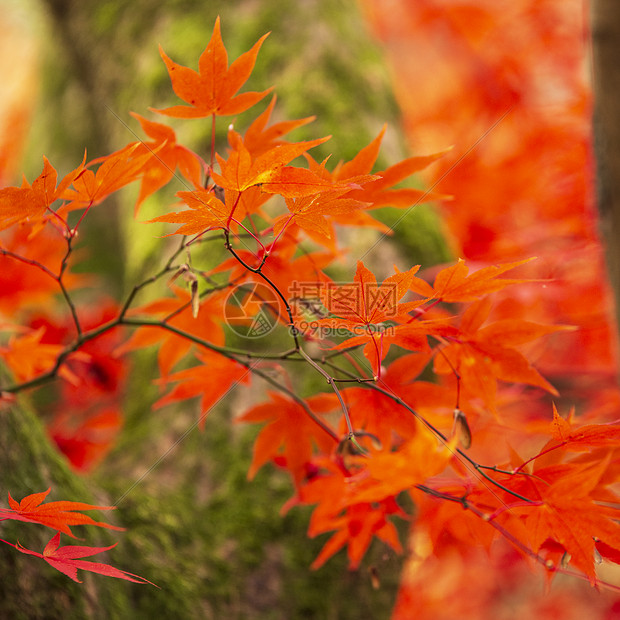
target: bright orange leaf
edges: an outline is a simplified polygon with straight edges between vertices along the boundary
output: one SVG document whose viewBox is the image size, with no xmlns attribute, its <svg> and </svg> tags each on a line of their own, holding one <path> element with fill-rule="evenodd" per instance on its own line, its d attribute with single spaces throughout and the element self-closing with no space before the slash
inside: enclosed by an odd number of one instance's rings
<svg viewBox="0 0 620 620">
<path fill-rule="evenodd" d="M 178 118 L 200 118 L 212 115 L 228 115 L 237 114 L 246 110 L 262 99 L 270 91 L 256 92 L 248 92 L 236 95 L 237 92 L 246 81 L 252 72 L 258 52 L 267 35 L 263 35 L 251 49 L 242 55 L 228 67 L 228 56 L 221 37 L 219 16 L 218 17 L 209 43 L 199 59 L 199 72 L 173 62 L 164 52 L 160 45 L 160 54 L 167 67 L 174 91 L 181 99 L 190 105 L 179 105 L 153 111 Z"/>
</svg>

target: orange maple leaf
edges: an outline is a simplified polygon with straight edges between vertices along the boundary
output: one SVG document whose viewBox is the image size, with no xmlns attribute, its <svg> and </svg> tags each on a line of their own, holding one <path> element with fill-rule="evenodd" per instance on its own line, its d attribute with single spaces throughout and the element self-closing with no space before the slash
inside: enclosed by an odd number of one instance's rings
<svg viewBox="0 0 620 620">
<path fill-rule="evenodd" d="M 44 162 L 42 173 L 30 184 L 24 179 L 21 187 L 7 187 L 0 190 L 0 230 L 3 230 L 18 222 L 29 221 L 33 222 L 42 218 L 54 202 L 63 196 L 68 187 L 84 171 L 85 155 L 82 163 L 74 170 L 67 174 L 56 187 L 57 173 L 46 157 L 43 158 Z"/>
<path fill-rule="evenodd" d="M 22 223 L 4 234 L 0 244 L 0 311 L 8 316 L 14 315 L 18 310 L 22 311 L 28 308 L 39 308 L 53 298 L 59 289 L 58 282 L 55 275 L 60 272 L 67 250 L 67 241 L 52 228 L 37 230 L 38 223 Z M 85 274 L 76 275 L 67 270 L 64 274 L 63 283 L 67 289 L 72 289 L 87 282 L 88 278 Z M 7 255 L 3 255 L 3 249 L 23 258 L 26 262 Z M 49 271 L 39 268 L 44 265 Z M 32 239 L 36 233 L 36 241 Z"/>
<path fill-rule="evenodd" d="M 63 207 L 58 212 L 63 214 L 68 211 L 90 207 L 101 202 L 111 194 L 128 184 L 138 179 L 144 171 L 144 166 L 157 152 L 164 144 L 146 151 L 140 150 L 141 143 L 134 143 L 133 145 L 104 157 L 91 161 L 89 165 L 100 164 L 96 172 L 85 168 L 73 182 L 73 187 L 64 191 L 61 197 L 71 202 Z"/>
<path fill-rule="evenodd" d="M 137 214 L 140 206 L 145 199 L 169 182 L 178 168 L 183 177 L 198 187 L 201 183 L 201 164 L 197 155 L 191 152 L 188 148 L 177 143 L 175 131 L 166 125 L 150 121 L 137 114 L 132 112 L 132 116 L 139 121 L 144 132 L 154 140 L 147 142 L 140 142 L 134 155 L 144 154 L 148 152 L 157 153 L 145 162 L 142 172 L 140 192 L 135 205 L 135 215 Z M 132 148 L 135 143 L 129 145 L 125 148 Z"/>
<path fill-rule="evenodd" d="M 411 290 L 427 298 L 450 303 L 455 302 L 470 302 L 510 285 L 532 281 L 527 279 L 510 279 L 497 277 L 506 272 L 532 260 L 533 258 L 526 259 L 497 266 L 486 266 L 469 275 L 469 269 L 462 258 L 456 264 L 441 270 L 437 275 L 432 288 L 426 281 L 416 277 L 412 282 Z"/>
<path fill-rule="evenodd" d="M 414 435 L 395 451 L 389 446 L 384 446 L 378 451 L 373 450 L 369 457 L 359 461 L 364 468 L 350 480 L 351 489 L 349 503 L 374 502 L 385 500 L 391 497 L 396 497 L 400 492 L 424 483 L 428 479 L 443 472 L 454 457 L 454 445 L 439 446 L 435 435 L 419 423 Z"/>
<path fill-rule="evenodd" d="M 326 141 L 329 137 L 302 142 L 280 144 L 253 158 L 237 132 L 230 130 L 228 136 L 232 149 L 226 161 L 218 153 L 216 156 L 221 172 L 212 174 L 213 179 L 221 188 L 242 192 L 253 186 L 261 185 L 262 191 L 269 193 L 275 193 L 290 197 L 310 195 L 334 187 L 333 183 L 322 179 L 309 170 L 285 165 L 294 159 L 314 147 Z"/>
<path fill-rule="evenodd" d="M 76 511 L 89 510 L 113 510 L 115 507 L 105 506 L 96 506 L 81 502 L 65 501 L 58 501 L 42 504 L 51 489 L 46 491 L 32 494 L 25 497 L 19 502 L 15 501 L 9 493 L 8 498 L 10 509 L 0 508 L 0 520 L 14 520 L 35 523 L 39 523 L 75 538 L 69 526 L 80 525 L 93 525 L 109 529 L 123 531 L 123 528 L 100 522 L 95 521 L 89 516 Z"/>
<path fill-rule="evenodd" d="M 286 205 L 291 214 L 281 216 L 274 222 L 273 231 L 276 237 L 291 221 L 308 233 L 329 238 L 333 238 L 333 229 L 325 216 L 331 216 L 348 215 L 366 206 L 366 203 L 343 196 L 349 189 L 335 189 L 308 196 L 303 196 L 295 199 L 285 198 Z"/>
<path fill-rule="evenodd" d="M 197 189 L 192 191 L 184 191 L 176 193 L 190 209 L 182 211 L 168 213 L 151 219 L 146 223 L 161 222 L 183 224 L 173 234 L 189 235 L 198 234 L 213 228 L 228 228 L 231 218 L 233 209 L 218 198 L 212 190 Z"/>
<path fill-rule="evenodd" d="M 179 401 L 201 396 L 200 405 L 201 411 L 199 422 L 199 428 L 204 428 L 207 412 L 225 396 L 233 385 L 249 382 L 250 372 L 242 365 L 219 354 L 204 351 L 196 354 L 202 365 L 182 370 L 166 377 L 160 383 L 176 382 L 177 384 L 167 395 L 161 398 L 153 405 L 154 409 Z"/>
<path fill-rule="evenodd" d="M 351 477 L 340 465 L 327 458 L 323 457 L 313 460 L 313 467 L 318 470 L 299 490 L 299 498 L 290 503 L 317 504 L 312 515 L 308 531 L 308 536 L 313 537 L 326 532 L 335 531 L 311 565 L 311 569 L 317 569 L 342 548 L 346 546 L 350 570 L 357 569 L 374 536 L 378 538 L 400 553 L 402 549 L 395 525 L 387 518 L 392 515 L 406 516 L 393 498 L 372 503 L 362 502 L 347 505 L 346 499 L 350 497 L 349 484 Z"/>
<path fill-rule="evenodd" d="M 216 20 L 212 36 L 206 48 L 199 58 L 199 72 L 173 62 L 164 52 L 160 45 L 160 53 L 169 73 L 173 89 L 177 96 L 190 105 L 179 105 L 163 109 L 153 109 L 157 113 L 179 118 L 200 118 L 212 115 L 228 115 L 237 114 L 246 110 L 262 99 L 269 91 L 236 94 L 249 77 L 254 67 L 259 49 L 268 34 L 263 35 L 251 49 L 243 54 L 228 67 L 228 56 L 221 37 L 219 15 Z"/>
<path fill-rule="evenodd" d="M 41 342 L 46 329 L 42 327 L 23 335 L 11 337 L 6 347 L 0 347 L 0 356 L 11 369 L 19 381 L 27 381 L 54 368 L 60 354 L 64 352 L 65 347 L 57 344 L 46 344 Z M 77 381 L 76 377 L 65 365 L 61 365 L 58 371 L 58 375 L 72 382 Z M 71 354 L 65 361 L 70 359 L 88 361 L 88 355 L 78 351 Z"/>
<path fill-rule="evenodd" d="M 446 336 L 449 343 L 442 351 L 442 355 L 435 356 L 434 371 L 439 374 L 459 373 L 463 388 L 469 390 L 471 394 L 482 397 L 488 406 L 494 410 L 498 380 L 514 383 L 524 383 L 542 388 L 555 395 L 557 391 L 530 363 L 515 347 L 550 333 L 571 328 L 566 326 L 542 325 L 517 319 L 498 321 L 482 327 L 490 313 L 491 303 L 487 297 L 470 305 L 462 316 L 459 333 Z"/>
<path fill-rule="evenodd" d="M 106 547 L 90 547 L 73 545 L 69 546 L 59 547 L 60 541 L 60 531 L 48 542 L 42 554 L 23 547 L 19 542 L 15 545 L 6 541 L 1 541 L 14 547 L 22 553 L 44 559 L 48 564 L 78 583 L 82 583 L 77 577 L 77 569 L 122 579 L 137 583 L 156 585 L 137 575 L 116 568 L 104 563 L 88 561 L 78 559 L 107 551 L 114 548 L 116 544 Z"/>
<path fill-rule="evenodd" d="M 355 335 L 332 348 L 338 350 L 364 344 L 364 354 L 369 361 L 374 373 L 378 377 L 381 362 L 387 354 L 391 344 L 398 344 L 414 350 L 428 350 L 427 336 L 433 331 L 434 322 L 420 321 L 415 324 L 386 328 L 384 323 L 410 318 L 408 312 L 420 305 L 420 301 L 399 303 L 409 288 L 419 265 L 405 272 L 399 272 L 385 279 L 382 284 L 378 284 L 374 275 L 359 260 L 353 282 L 340 286 L 324 286 L 320 291 L 323 304 L 333 316 L 319 321 L 324 327 L 334 329 L 347 329 Z"/>
<path fill-rule="evenodd" d="M 444 155 L 447 151 L 426 156 L 415 156 L 404 160 L 384 170 L 375 172 L 369 182 L 364 185 L 363 189 L 353 189 L 347 197 L 368 203 L 368 209 L 385 206 L 402 207 L 409 207 L 422 201 L 441 200 L 449 197 L 413 188 L 389 189 L 413 174 L 423 169 Z M 385 124 L 381 131 L 373 141 L 365 147 L 351 160 L 347 162 L 339 162 L 331 173 L 326 170 L 324 161 L 320 165 L 307 156 L 312 171 L 324 178 L 329 178 L 336 183 L 346 181 L 360 183 L 360 179 L 370 174 L 378 156 L 380 145 L 387 127 Z"/>
<path fill-rule="evenodd" d="M 610 465 L 611 453 L 604 458 L 599 458 L 594 462 L 566 464 L 534 469 L 535 476 L 527 478 L 527 483 L 522 483 L 521 488 L 526 488 L 532 497 L 532 489 L 541 501 L 540 505 L 515 507 L 510 510 L 524 517 L 532 547 L 537 553 L 549 539 L 560 544 L 570 556 L 570 562 L 578 569 L 587 575 L 593 585 L 597 582 L 593 554 L 598 540 L 617 552 L 620 548 L 620 511 L 613 506 L 598 504 L 592 496 L 600 484 L 610 484 L 602 479 Z M 618 502 L 617 496 L 609 496 L 615 497 L 614 504 Z"/>
<path fill-rule="evenodd" d="M 312 457 L 315 445 L 321 452 L 329 452 L 334 446 L 333 437 L 324 429 L 308 416 L 303 407 L 294 401 L 274 393 L 270 393 L 271 401 L 252 408 L 240 417 L 239 421 L 255 423 L 267 422 L 260 432 L 254 444 L 252 462 L 247 476 L 252 478 L 261 466 L 270 461 L 283 461 L 290 473 L 296 485 L 300 484 L 306 473 L 306 467 Z M 306 400 L 311 410 L 314 403 L 320 402 L 323 397 L 319 395 Z"/>
<path fill-rule="evenodd" d="M 276 100 L 276 95 L 274 95 L 265 111 L 258 116 L 251 124 L 245 132 L 243 140 L 245 146 L 250 153 L 254 158 L 280 145 L 288 142 L 284 140 L 279 140 L 282 136 L 296 128 L 307 124 L 313 121 L 316 117 L 312 116 L 297 120 L 283 121 L 278 122 L 268 127 L 266 127 L 275 106 Z"/>
<path fill-rule="evenodd" d="M 224 344 L 224 335 L 221 324 L 215 317 L 222 317 L 223 296 L 216 294 L 201 300 L 199 316 L 194 316 L 192 306 L 192 295 L 180 287 L 171 287 L 176 298 L 162 298 L 131 311 L 132 316 L 143 314 L 155 316 L 172 327 L 219 346 Z M 139 327 L 124 344 L 116 350 L 115 354 L 122 354 L 137 349 L 158 344 L 158 363 L 161 375 L 166 377 L 175 365 L 185 356 L 192 346 L 192 342 L 187 338 L 163 329 L 156 324 Z"/>
</svg>

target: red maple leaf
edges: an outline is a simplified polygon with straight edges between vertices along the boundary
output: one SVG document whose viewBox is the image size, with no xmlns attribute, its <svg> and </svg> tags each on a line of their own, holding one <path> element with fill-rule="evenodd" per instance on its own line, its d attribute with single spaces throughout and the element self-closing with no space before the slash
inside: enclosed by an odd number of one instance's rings
<svg viewBox="0 0 620 620">
<path fill-rule="evenodd" d="M 113 510 L 115 507 L 90 505 L 86 503 L 69 501 L 57 501 L 44 504 L 42 502 L 49 493 L 50 489 L 46 491 L 32 494 L 27 496 L 19 502 L 15 501 L 9 493 L 8 498 L 10 509 L 0 508 L 0 520 L 14 520 L 33 523 L 39 523 L 75 538 L 69 526 L 80 525 L 94 525 L 100 527 L 122 531 L 124 529 L 113 525 L 95 521 L 89 516 L 76 511 L 89 510 Z"/>
<path fill-rule="evenodd" d="M 483 398 L 488 407 L 495 408 L 497 385 L 498 380 L 514 383 L 524 383 L 539 387 L 557 395 L 555 388 L 539 373 L 516 347 L 547 334 L 562 330 L 570 329 L 565 326 L 543 325 L 518 319 L 506 319 L 483 326 L 490 312 L 491 302 L 487 297 L 470 305 L 462 316 L 459 332 L 445 337 L 449 344 L 442 350 L 442 354 L 435 357 L 434 369 L 437 374 L 449 374 L 456 371 L 460 377 L 462 387 L 472 394 Z"/>
<path fill-rule="evenodd" d="M 122 579 L 133 582 L 155 585 L 151 582 L 139 576 L 103 563 L 89 561 L 78 559 L 107 551 L 114 548 L 116 544 L 107 547 L 65 546 L 60 548 L 60 531 L 47 543 L 42 554 L 23 547 L 19 542 L 15 545 L 1 539 L 5 543 L 14 547 L 22 553 L 44 559 L 48 564 L 78 583 L 82 583 L 77 577 L 77 569 Z"/>
</svg>

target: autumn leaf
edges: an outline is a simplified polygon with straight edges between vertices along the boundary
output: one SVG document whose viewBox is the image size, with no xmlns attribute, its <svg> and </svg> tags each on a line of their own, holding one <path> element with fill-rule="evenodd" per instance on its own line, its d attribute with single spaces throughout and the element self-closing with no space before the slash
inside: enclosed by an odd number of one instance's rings
<svg viewBox="0 0 620 620">
<path fill-rule="evenodd" d="M 532 258 L 496 266 L 486 266 L 469 275 L 469 269 L 462 258 L 456 264 L 441 270 L 437 275 L 432 287 L 422 279 L 416 277 L 412 283 L 411 289 L 424 297 L 450 303 L 455 302 L 465 302 L 474 301 L 479 298 L 502 289 L 509 285 L 532 281 L 525 279 L 515 279 L 499 278 L 500 275 L 534 259 Z"/>
<path fill-rule="evenodd" d="M 80 420 L 76 422 L 76 413 L 74 409 L 65 409 L 56 415 L 48 427 L 48 434 L 73 467 L 80 472 L 87 472 L 92 470 L 114 446 L 123 425 L 123 417 L 118 407 L 110 406 L 101 406 L 97 403 L 92 410 L 80 416 Z"/>
<path fill-rule="evenodd" d="M 33 181 L 31 185 L 24 181 L 21 187 L 7 187 L 0 190 L 0 230 L 3 230 L 19 222 L 28 221 L 33 222 L 42 218 L 50 208 L 55 201 L 62 197 L 69 186 L 84 171 L 85 156 L 81 164 L 74 170 L 67 174 L 56 187 L 57 173 L 46 157 L 43 158 L 44 164 L 42 173 Z"/>
<path fill-rule="evenodd" d="M 388 518 L 393 515 L 404 517 L 406 516 L 393 498 L 372 503 L 362 502 L 347 505 L 347 499 L 351 498 L 349 487 L 350 476 L 339 465 L 327 458 L 321 456 L 312 463 L 318 471 L 299 489 L 299 496 L 294 503 L 317 504 L 312 514 L 308 534 L 311 538 L 329 531 L 335 531 L 311 565 L 312 570 L 317 569 L 342 548 L 346 546 L 350 570 L 358 568 L 363 556 L 374 538 L 379 538 L 400 554 L 402 549 L 395 525 Z"/>
<path fill-rule="evenodd" d="M 266 462 L 282 459 L 297 486 L 305 476 L 306 466 L 310 461 L 316 446 L 321 452 L 330 451 L 334 446 L 333 437 L 314 421 L 299 403 L 272 392 L 270 402 L 253 407 L 239 418 L 239 421 L 254 423 L 267 423 L 260 432 L 254 444 L 252 463 L 247 476 L 251 479 Z M 306 401 L 311 410 L 314 402 L 319 402 L 322 396 L 317 396 Z"/>
<path fill-rule="evenodd" d="M 230 207 L 223 203 L 211 190 L 197 189 L 192 191 L 182 191 L 177 194 L 190 209 L 178 212 L 171 212 L 152 219 L 146 223 L 161 222 L 184 224 L 171 234 L 192 235 L 201 233 L 212 228 L 228 228 L 232 210 L 232 204 Z"/>
<path fill-rule="evenodd" d="M 156 317 L 159 321 L 163 321 L 174 329 L 191 335 L 216 345 L 224 345 L 224 335 L 220 320 L 214 318 L 222 316 L 223 295 L 214 293 L 200 302 L 199 317 L 193 314 L 191 294 L 180 287 L 173 287 L 175 298 L 161 298 L 131 311 L 132 316 L 145 314 L 149 317 Z M 166 378 L 172 369 L 191 349 L 192 343 L 188 338 L 165 329 L 156 323 L 139 327 L 126 342 L 116 349 L 115 353 L 119 355 L 138 349 L 158 344 L 158 363 L 161 375 Z"/>
<path fill-rule="evenodd" d="M 151 152 L 156 154 L 145 162 L 141 175 L 141 185 L 139 195 L 136 201 L 134 215 L 137 215 L 140 206 L 144 200 L 169 182 L 174 175 L 177 168 L 181 175 L 196 187 L 200 186 L 201 180 L 201 165 L 198 157 L 186 147 L 177 143 L 176 136 L 174 130 L 168 126 L 150 121 L 137 114 L 132 112 L 132 116 L 140 122 L 143 130 L 152 140 L 148 142 L 140 142 L 135 155 Z M 132 148 L 135 144 L 130 144 L 127 148 Z"/>
<path fill-rule="evenodd" d="M 370 503 L 396 497 L 401 491 L 409 489 L 443 472 L 453 458 L 456 440 L 445 446 L 438 444 L 437 437 L 421 425 L 418 425 L 415 434 L 394 452 L 390 446 L 384 446 L 381 450 L 373 451 L 369 457 L 363 461 L 364 469 L 350 480 L 350 485 L 354 486 L 350 502 L 366 502 Z"/>
<path fill-rule="evenodd" d="M 310 149 L 326 141 L 329 137 L 321 138 L 303 142 L 280 144 L 253 158 L 243 142 L 242 138 L 238 133 L 230 130 L 228 136 L 232 149 L 226 160 L 216 153 L 216 158 L 220 167 L 220 174 L 212 173 L 213 180 L 222 188 L 241 192 L 260 184 L 263 191 L 290 197 L 309 195 L 332 188 L 333 184 L 320 178 L 309 170 L 285 165 Z"/>
<path fill-rule="evenodd" d="M 536 461 L 537 467 L 553 458 L 555 451 L 584 452 L 591 452 L 593 448 L 612 448 L 620 445 L 620 426 L 617 421 L 605 424 L 594 424 L 575 427 L 572 422 L 572 411 L 567 420 L 558 413 L 555 403 L 553 405 L 553 420 L 549 427 L 552 437 L 536 455 L 526 460 L 519 466 L 520 470 L 532 461 Z"/>
<path fill-rule="evenodd" d="M 374 374 L 378 376 L 381 361 L 385 358 L 392 344 L 401 344 L 406 348 L 417 350 L 428 350 L 427 336 L 433 331 L 432 323 L 423 321 L 393 329 L 385 329 L 384 323 L 388 321 L 397 321 L 403 318 L 409 319 L 408 312 L 416 308 L 422 302 L 398 302 L 406 293 L 419 266 L 414 267 L 406 272 L 398 272 L 378 284 L 374 275 L 359 260 L 353 283 L 339 286 L 327 286 L 321 288 L 321 297 L 324 305 L 333 316 L 320 321 L 323 326 L 334 329 L 344 328 L 356 335 L 333 347 L 336 350 L 364 344 L 364 354 L 371 364 Z"/>
<path fill-rule="evenodd" d="M 297 120 L 281 121 L 267 127 L 270 118 L 275 106 L 276 100 L 276 95 L 274 95 L 265 111 L 258 116 L 250 125 L 246 131 L 243 138 L 244 144 L 251 156 L 255 158 L 276 147 L 287 142 L 279 138 L 296 128 L 307 124 L 313 121 L 316 117 L 312 116 Z"/>
<path fill-rule="evenodd" d="M 9 493 L 8 498 L 10 509 L 0 508 L 0 520 L 13 520 L 34 523 L 39 523 L 75 538 L 69 526 L 80 525 L 91 525 L 121 531 L 125 529 L 112 525 L 95 521 L 90 517 L 77 511 L 88 510 L 113 510 L 115 507 L 92 505 L 80 502 L 66 501 L 59 501 L 42 503 L 51 490 L 32 494 L 27 496 L 19 502 L 15 501 Z"/>
<path fill-rule="evenodd" d="M 49 302 L 59 290 L 56 275 L 62 267 L 63 260 L 67 251 L 67 242 L 58 232 L 50 227 L 37 230 L 38 224 L 24 222 L 5 233 L 0 242 L 0 312 L 8 316 L 14 316 L 19 312 L 34 308 L 38 309 Z M 67 290 L 71 290 L 90 281 L 90 277 L 85 274 L 77 275 L 68 270 L 63 273 L 63 282 Z M 3 251 L 11 252 L 11 256 L 5 255 Z M 16 255 L 24 260 L 19 260 Z"/>
<path fill-rule="evenodd" d="M 246 110 L 262 99 L 269 91 L 236 94 L 249 77 L 254 67 L 259 49 L 268 34 L 263 35 L 251 49 L 243 54 L 228 67 L 228 56 L 221 37 L 219 15 L 216 20 L 212 36 L 206 48 L 199 58 L 199 72 L 174 62 L 166 55 L 160 45 L 160 53 L 169 73 L 173 89 L 177 96 L 190 105 L 179 105 L 163 109 L 153 109 L 157 113 L 179 118 L 200 118 L 212 115 L 228 115 L 237 114 Z"/>
<path fill-rule="evenodd" d="M 355 429 L 364 431 L 377 438 L 383 447 L 398 446 L 415 435 L 418 426 L 415 418 L 410 411 L 394 402 L 390 397 L 379 391 L 360 386 L 341 389 L 341 393 L 348 407 L 351 421 Z M 432 357 L 428 352 L 403 355 L 391 362 L 381 376 L 381 387 L 389 393 L 396 395 L 428 420 L 439 419 L 453 408 L 453 393 L 447 387 L 421 380 L 419 376 Z M 346 433 L 344 419 L 341 423 L 341 433 Z"/>
<path fill-rule="evenodd" d="M 96 172 L 85 168 L 73 182 L 72 187 L 63 192 L 61 198 L 71 201 L 62 207 L 59 211 L 63 216 L 65 212 L 92 206 L 101 202 L 111 194 L 128 184 L 138 179 L 144 171 L 144 166 L 151 158 L 156 156 L 158 149 L 162 148 L 163 144 L 152 149 L 140 150 L 141 143 L 135 143 L 129 147 L 93 161 L 88 165 L 100 164 Z"/>
<path fill-rule="evenodd" d="M 77 577 L 77 569 L 138 583 L 156 585 L 137 575 L 118 569 L 107 564 L 78 559 L 107 551 L 114 548 L 116 544 L 107 547 L 65 546 L 60 548 L 60 531 L 47 543 L 43 553 L 35 552 L 22 546 L 19 542 L 15 545 L 6 541 L 1 541 L 14 547 L 22 553 L 44 559 L 48 564 L 78 583 L 82 583 Z"/>
<path fill-rule="evenodd" d="M 29 333 L 11 336 L 6 347 L 0 347 L 0 356 L 12 370 L 18 381 L 28 381 L 55 368 L 59 355 L 65 351 L 65 347 L 58 344 L 44 344 L 40 342 L 46 330 L 42 327 Z M 58 370 L 58 375 L 72 382 L 76 381 L 76 377 L 64 363 Z M 78 351 L 72 353 L 67 357 L 66 362 L 70 359 L 88 361 L 88 355 Z"/>
<path fill-rule="evenodd" d="M 286 198 L 285 202 L 291 214 L 280 216 L 274 223 L 273 230 L 275 237 L 292 221 L 305 231 L 332 239 L 332 228 L 325 216 L 351 214 L 367 205 L 363 202 L 342 196 L 349 190 L 340 189 L 322 192 L 318 194 L 296 198 Z"/>
<path fill-rule="evenodd" d="M 442 354 L 435 357 L 434 369 L 437 374 L 459 373 L 462 387 L 473 395 L 482 397 L 487 405 L 495 410 L 495 405 L 498 380 L 514 383 L 524 383 L 537 386 L 557 396 L 557 391 L 530 363 L 522 353 L 514 347 L 557 331 L 566 330 L 567 326 L 542 325 L 517 319 L 499 321 L 482 327 L 490 313 L 491 303 L 488 298 L 483 298 L 469 307 L 462 316 L 459 332 L 449 336 L 448 343 L 442 350 Z"/>
<path fill-rule="evenodd" d="M 200 396 L 200 411 L 199 428 L 204 428 L 207 414 L 211 408 L 227 394 L 232 386 L 243 383 L 248 385 L 250 377 L 249 371 L 242 365 L 221 355 L 206 351 L 195 354 L 202 365 L 192 367 L 167 376 L 160 384 L 178 383 L 166 396 L 159 399 L 152 407 L 156 409 L 172 403 Z"/>
<path fill-rule="evenodd" d="M 594 563 L 594 552 L 597 541 L 601 541 L 616 550 L 620 550 L 620 527 L 618 520 L 620 513 L 615 507 L 601 505 L 593 501 L 591 495 L 601 480 L 609 465 L 611 455 L 592 463 L 576 463 L 560 469 L 555 466 L 535 470 L 536 477 L 529 480 L 529 487 L 535 489 L 543 505 L 530 508 L 515 508 L 517 512 L 525 516 L 528 531 L 533 549 L 537 552 L 549 538 L 562 546 L 570 556 L 570 561 L 573 566 L 587 575 L 593 585 L 597 580 Z"/>
<path fill-rule="evenodd" d="M 420 202 L 443 199 L 447 196 L 412 188 L 393 189 L 393 186 L 426 167 L 443 156 L 447 151 L 427 156 L 415 156 L 404 160 L 384 170 L 375 172 L 362 189 L 353 189 L 347 197 L 368 203 L 368 209 L 386 206 L 399 207 L 410 207 Z M 319 165 L 308 157 L 312 171 L 335 182 L 341 182 L 346 181 L 360 183 L 360 179 L 370 174 L 378 156 L 380 145 L 387 127 L 385 124 L 381 131 L 374 140 L 360 151 L 353 159 L 347 162 L 339 162 L 330 174 L 325 168 L 325 162 Z"/>
</svg>

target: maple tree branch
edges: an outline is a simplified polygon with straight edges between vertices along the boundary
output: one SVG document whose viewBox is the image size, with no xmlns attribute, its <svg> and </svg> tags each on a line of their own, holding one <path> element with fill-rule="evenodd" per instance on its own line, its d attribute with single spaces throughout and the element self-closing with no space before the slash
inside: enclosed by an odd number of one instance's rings
<svg viewBox="0 0 620 620">
<path fill-rule="evenodd" d="M 271 280 L 271 279 L 262 272 L 262 268 L 268 258 L 268 254 L 265 253 L 260 264 L 256 269 L 246 264 L 240 256 L 235 252 L 230 243 L 229 231 L 225 229 L 225 247 L 242 266 L 249 271 L 258 275 L 265 281 L 280 298 L 284 304 L 289 318 L 289 323 L 290 333 L 295 343 L 295 348 L 299 349 L 300 345 L 296 328 L 294 322 L 291 309 L 288 301 L 276 285 Z"/>
<path fill-rule="evenodd" d="M 147 286 L 154 283 L 159 279 L 176 268 L 173 264 L 176 259 L 185 248 L 185 238 L 183 238 L 180 245 L 170 257 L 164 267 L 160 271 L 133 287 L 121 309 L 119 314 L 119 318 L 123 318 L 128 311 L 134 299 L 138 292 Z"/>
</svg>

